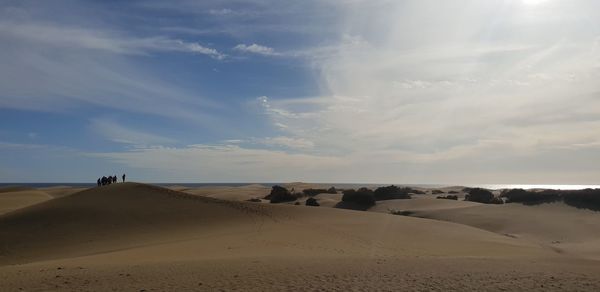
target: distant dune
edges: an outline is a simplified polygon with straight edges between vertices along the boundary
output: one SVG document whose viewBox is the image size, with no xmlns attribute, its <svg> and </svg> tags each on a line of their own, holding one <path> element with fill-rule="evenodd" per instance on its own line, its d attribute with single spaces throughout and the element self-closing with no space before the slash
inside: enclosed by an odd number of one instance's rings
<svg viewBox="0 0 600 292">
<path fill-rule="evenodd" d="M 183 190 L 187 193 L 138 183 L 121 183 L 72 193 L 63 189 L 54 197 L 48 194 L 36 203 L 34 199 L 10 212 L 0 216 L 0 290 L 161 290 L 239 290 L 254 291 L 277 290 L 475 290 L 579 290 L 598 291 L 600 268 L 593 252 L 573 253 L 566 247 L 556 247 L 544 242 L 555 238 L 555 231 L 571 238 L 566 244 L 592 244 L 597 238 L 596 227 L 586 225 L 596 223 L 593 212 L 583 215 L 586 227 L 578 227 L 567 232 L 568 218 L 580 216 L 582 210 L 560 206 L 541 206 L 530 213 L 541 218 L 565 211 L 555 219 L 566 223 L 558 229 L 545 228 L 543 218 L 522 224 L 527 206 L 488 205 L 459 201 L 428 199 L 426 194 L 417 199 L 388 201 L 375 206 L 372 212 L 355 211 L 332 208 L 244 202 L 246 198 L 266 195 L 267 188 L 256 185 L 233 188 L 218 187 Z M 386 214 L 381 208 L 409 209 L 436 220 Z M 322 201 L 339 199 L 339 195 L 317 195 Z M 502 219 L 502 208 L 506 209 L 511 218 Z M 42 196 L 43 192 L 38 190 L 25 196 Z M 499 222 L 496 227 L 488 221 Z"/>
</svg>

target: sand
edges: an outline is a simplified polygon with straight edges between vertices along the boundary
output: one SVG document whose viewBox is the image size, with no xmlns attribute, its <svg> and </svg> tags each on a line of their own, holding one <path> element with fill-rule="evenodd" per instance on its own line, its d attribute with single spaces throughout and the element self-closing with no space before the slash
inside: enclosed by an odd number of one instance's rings
<svg viewBox="0 0 600 292">
<path fill-rule="evenodd" d="M 52 196 L 45 192 L 37 190 L 19 190 L 13 191 L 0 192 L 0 215 L 35 204 L 40 203 L 53 198 Z"/>
<path fill-rule="evenodd" d="M 524 206 L 516 205 L 491 206 L 459 201 L 438 200 L 428 195 L 409 200 L 394 200 L 379 204 L 369 212 L 333 208 L 245 202 L 245 198 L 257 196 L 265 187 L 256 185 L 228 188 L 178 189 L 184 192 L 136 183 L 122 183 L 73 193 L 65 191 L 56 196 L 12 207 L 13 211 L 0 215 L 0 291 L 32 290 L 95 291 L 235 290 L 248 291 L 284 290 L 297 291 L 331 290 L 336 291 L 435 291 L 530 290 L 537 291 L 600 291 L 600 266 L 594 246 L 599 237 L 596 227 L 596 213 L 561 205 Z M 431 219 L 392 215 L 381 210 L 390 207 L 409 209 Z M 523 226 L 517 214 L 527 214 L 530 207 L 535 217 L 560 213 Z M 546 243 L 564 232 L 560 248 Z M 550 228 L 544 223 L 567 219 L 565 224 Z M 583 222 L 584 227 L 567 230 L 571 222 Z M 501 210 L 488 207 L 505 208 L 511 218 L 503 219 Z M 496 226 L 485 220 L 485 216 L 500 223 Z M 319 199 L 335 201 L 334 194 Z M 577 253 L 577 244 L 589 249 Z"/>
</svg>

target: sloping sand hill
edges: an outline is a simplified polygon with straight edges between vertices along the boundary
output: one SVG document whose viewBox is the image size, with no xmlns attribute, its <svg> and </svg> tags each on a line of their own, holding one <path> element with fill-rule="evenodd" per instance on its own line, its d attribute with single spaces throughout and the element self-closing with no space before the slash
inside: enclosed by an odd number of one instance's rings
<svg viewBox="0 0 600 292">
<path fill-rule="evenodd" d="M 600 260 L 600 212 L 583 209 L 579 209 L 560 203 L 554 203 L 528 206 L 517 203 L 495 205 L 477 204 L 469 207 L 438 210 L 433 209 L 415 210 L 414 215 L 429 218 L 459 223 L 498 233 L 520 238 L 546 246 L 550 246 L 559 252 L 566 253 Z"/>
<path fill-rule="evenodd" d="M 238 186 L 240 187 L 218 186 L 201 187 L 191 188 L 179 188 L 176 186 L 170 189 L 176 190 L 180 189 L 182 191 L 190 194 L 232 201 L 246 201 L 255 198 L 263 198 L 270 192 L 270 188 L 259 184 L 250 184 L 252 185 Z"/>
<path fill-rule="evenodd" d="M 482 205 L 480 203 L 458 200 L 437 199 L 433 196 L 429 195 L 427 196 L 413 196 L 413 199 L 399 199 L 378 201 L 376 205 L 368 210 L 370 211 L 388 213 L 392 210 L 396 210 L 412 212 L 423 211 L 435 211 L 478 206 Z"/>
<path fill-rule="evenodd" d="M 566 256 L 553 250 L 525 240 L 455 223 L 370 212 L 353 211 L 328 208 L 226 201 L 192 195 L 157 187 L 133 183 L 123 183 L 89 190 L 50 200 L 0 216 L 0 273 L 3 277 L 0 290 L 139 290 L 249 290 L 254 291 L 277 290 L 440 290 L 523 289 L 543 291 L 569 289 L 589 290 L 600 289 L 598 262 Z"/>
<path fill-rule="evenodd" d="M 16 191 L 10 191 L 0 192 L 0 215 L 35 204 L 40 203 L 53 198 L 52 196 L 47 193 L 43 191 L 37 190 L 18 190 Z"/>
</svg>

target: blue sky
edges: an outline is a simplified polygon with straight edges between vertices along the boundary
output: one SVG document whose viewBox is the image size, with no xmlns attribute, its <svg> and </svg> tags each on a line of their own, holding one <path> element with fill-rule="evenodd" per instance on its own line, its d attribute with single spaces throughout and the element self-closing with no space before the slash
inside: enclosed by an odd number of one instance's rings
<svg viewBox="0 0 600 292">
<path fill-rule="evenodd" d="M 406 183 L 454 183 L 595 184 L 600 177 L 600 35 L 600 4 L 596 1 L 521 0 L 385 1 L 281 1 L 259 0 L 237 1 L 2 1 L 0 11 L 0 182 L 88 182 L 102 175 L 126 173 L 134 180 L 153 182 L 248 182 L 281 181 Z"/>
</svg>

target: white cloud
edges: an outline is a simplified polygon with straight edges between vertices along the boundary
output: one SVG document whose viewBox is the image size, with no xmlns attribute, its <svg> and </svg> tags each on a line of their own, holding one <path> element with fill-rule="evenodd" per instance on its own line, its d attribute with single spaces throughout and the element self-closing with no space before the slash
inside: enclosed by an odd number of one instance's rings
<svg viewBox="0 0 600 292">
<path fill-rule="evenodd" d="M 467 180 L 474 182 L 493 179 L 496 174 L 498 180 L 543 181 L 546 174 L 547 182 L 577 180 L 568 174 L 581 165 L 581 175 L 590 178 L 589 173 L 600 173 L 600 169 L 583 162 L 598 153 L 596 134 L 600 129 L 600 101 L 598 97 L 600 72 L 593 61 L 600 57 L 597 42 L 600 24 L 592 28 L 572 18 L 569 22 L 558 21 L 565 13 L 588 14 L 599 5 L 581 1 L 576 4 L 558 2 L 544 6 L 539 14 L 531 15 L 504 1 L 464 1 L 463 5 L 444 3 L 440 9 L 433 9 L 431 3 L 418 1 L 374 3 L 358 1 L 343 7 L 347 23 L 340 33 L 339 44 L 328 48 L 331 52 L 317 56 L 316 68 L 319 73 L 323 95 L 319 98 L 287 100 L 263 97 L 258 99 L 264 111 L 284 136 L 311 141 L 319 152 L 342 157 L 366 168 L 377 168 L 373 175 L 383 170 L 406 178 L 409 171 L 425 173 L 427 182 L 449 181 L 452 176 L 459 182 Z M 545 160 L 563 161 L 569 170 L 550 169 Z M 573 150 L 583 148 L 587 151 L 576 155 Z M 560 180 L 560 171 L 566 180 Z"/>
<path fill-rule="evenodd" d="M 301 138 L 297 138 L 282 136 L 276 137 L 268 137 L 261 140 L 262 144 L 270 146 L 283 146 L 292 149 L 311 149 L 314 147 L 314 143 L 308 140 Z"/>
<path fill-rule="evenodd" d="M 277 52 L 276 53 L 274 49 L 266 46 L 259 45 L 254 43 L 254 44 L 249 45 L 243 44 L 239 44 L 237 45 L 232 49 L 246 53 L 252 53 L 267 56 L 274 56 L 279 55 L 281 54 Z"/>
<path fill-rule="evenodd" d="M 101 108 L 115 108 L 121 110 L 150 114 L 205 123 L 218 124 L 207 110 L 220 107 L 215 101 L 208 100 L 199 94 L 168 83 L 156 73 L 140 69 L 128 59 L 128 54 L 143 54 L 159 51 L 178 51 L 210 55 L 219 60 L 223 55 L 216 51 L 199 45 L 161 37 L 149 38 L 127 38 L 99 30 L 71 28 L 49 24 L 37 24 L 32 21 L 21 23 L 0 22 L 0 64 L 0 107 L 42 111 L 63 111 L 90 105 Z"/>
<path fill-rule="evenodd" d="M 221 8 L 223 9 L 210 9 L 209 12 L 210 14 L 215 15 L 221 16 L 225 15 L 229 15 L 236 14 L 236 12 L 230 9 L 226 8 Z"/>
<path fill-rule="evenodd" d="M 92 119 L 90 123 L 90 128 L 95 134 L 100 135 L 111 141 L 124 144 L 132 145 L 138 147 L 144 147 L 156 145 L 165 145 L 172 144 L 176 142 L 174 139 L 169 138 L 125 127 L 114 121 L 109 119 L 100 119 Z"/>
<path fill-rule="evenodd" d="M 48 45 L 57 47 L 76 48 L 98 50 L 120 54 L 147 54 L 154 51 L 176 51 L 194 53 L 206 55 L 219 60 L 224 59 L 226 56 L 215 49 L 206 47 L 195 42 L 191 42 L 159 36 L 142 38 L 118 35 L 105 31 L 94 29 L 75 28 L 45 24 L 20 23 L 0 22 L 0 35 L 8 38 L 17 39 L 35 43 L 32 45 Z"/>
</svg>

